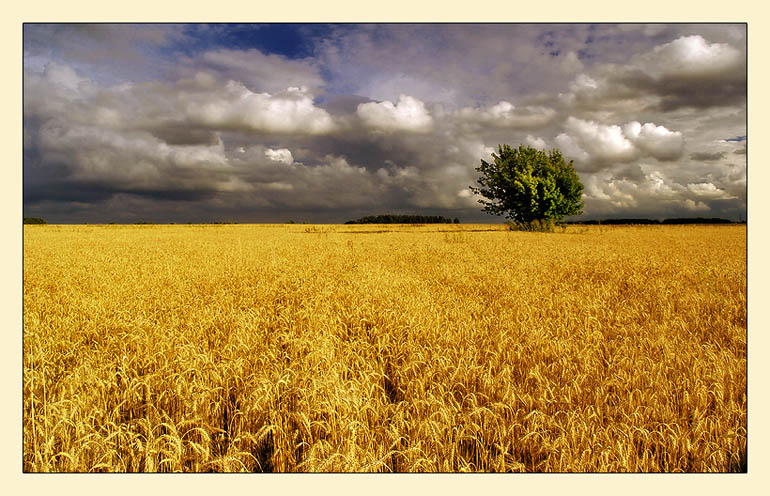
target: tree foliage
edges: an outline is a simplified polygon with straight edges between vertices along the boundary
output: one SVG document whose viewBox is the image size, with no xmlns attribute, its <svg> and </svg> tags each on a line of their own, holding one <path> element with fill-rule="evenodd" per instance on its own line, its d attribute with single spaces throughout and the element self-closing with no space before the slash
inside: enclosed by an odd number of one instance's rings
<svg viewBox="0 0 770 496">
<path fill-rule="evenodd" d="M 559 150 L 554 149 L 548 152 L 522 145 L 514 149 L 507 145 L 499 145 L 497 154 L 492 153 L 493 162 L 481 161 L 481 166 L 475 169 L 482 174 L 477 181 L 480 187 L 470 187 L 473 192 L 483 197 L 478 202 L 485 206 L 482 210 L 494 215 L 504 215 L 517 223 L 530 225 L 536 221 L 560 221 L 565 217 L 582 213 L 583 204 L 581 200 L 583 186 L 573 166 L 573 161 L 567 163 Z"/>
</svg>

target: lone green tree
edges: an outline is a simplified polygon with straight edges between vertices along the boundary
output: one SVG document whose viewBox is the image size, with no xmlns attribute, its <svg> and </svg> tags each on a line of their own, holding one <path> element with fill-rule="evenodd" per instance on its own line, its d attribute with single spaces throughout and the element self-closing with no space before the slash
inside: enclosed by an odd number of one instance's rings
<svg viewBox="0 0 770 496">
<path fill-rule="evenodd" d="M 478 202 L 485 206 L 482 210 L 494 215 L 503 215 L 512 220 L 520 227 L 527 229 L 533 226 L 550 226 L 568 216 L 581 214 L 583 206 L 581 199 L 583 186 L 573 166 L 573 161 L 565 162 L 560 150 L 554 149 L 548 152 L 522 145 L 515 149 L 507 145 L 499 145 L 497 154 L 492 154 L 493 162 L 487 162 L 482 159 L 480 167 L 475 169 L 482 174 L 477 181 L 480 187 L 470 186 L 471 190 L 482 197 Z"/>
</svg>

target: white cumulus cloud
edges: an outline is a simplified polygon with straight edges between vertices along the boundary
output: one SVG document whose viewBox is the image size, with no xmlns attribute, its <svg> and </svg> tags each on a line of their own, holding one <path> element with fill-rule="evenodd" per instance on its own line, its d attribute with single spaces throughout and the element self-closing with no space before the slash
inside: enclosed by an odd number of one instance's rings
<svg viewBox="0 0 770 496">
<path fill-rule="evenodd" d="M 205 126 L 252 130 L 278 133 L 323 134 L 330 132 L 334 127 L 331 117 L 326 111 L 315 106 L 312 97 L 305 88 L 292 87 L 283 92 L 272 95 L 268 93 L 253 93 L 241 83 L 230 81 L 222 93 L 209 95 L 204 99 L 191 102 L 187 107 L 187 115 L 192 121 Z"/>
<path fill-rule="evenodd" d="M 689 211 L 694 212 L 705 212 L 710 210 L 710 207 L 704 203 L 700 201 L 695 201 L 691 199 L 686 199 L 680 202 L 683 207 Z"/>
<path fill-rule="evenodd" d="M 587 164 L 590 157 L 588 153 L 579 146 L 575 139 L 564 133 L 560 133 L 555 139 L 557 145 L 565 156 L 576 161 L 578 169 L 582 169 L 585 170 L 589 164 Z"/>
<path fill-rule="evenodd" d="M 704 182 L 702 183 L 691 183 L 687 185 L 687 189 L 698 197 L 701 198 L 731 198 L 733 197 L 710 182 Z"/>
<path fill-rule="evenodd" d="M 673 160 L 682 156 L 684 145 L 682 133 L 669 130 L 663 126 L 657 126 L 652 123 L 646 123 L 643 125 L 637 121 L 632 121 L 625 125 L 623 129 L 624 134 L 636 146 L 645 152 L 654 157 L 661 160 Z"/>
<path fill-rule="evenodd" d="M 674 160 L 682 156 L 684 149 L 684 141 L 682 133 L 651 123 L 642 124 L 637 121 L 631 121 L 623 126 L 603 124 L 570 116 L 564 124 L 565 132 L 557 136 L 555 141 L 567 156 L 576 160 L 578 166 L 584 170 L 595 170 L 609 164 L 627 163 L 644 156 L 649 156 L 661 160 Z"/>
<path fill-rule="evenodd" d="M 543 150 L 547 147 L 546 143 L 543 139 L 539 137 L 535 137 L 531 135 L 527 135 L 526 140 L 527 144 L 537 149 Z"/>
<path fill-rule="evenodd" d="M 412 97 L 401 94 L 396 106 L 390 101 L 362 103 L 358 105 L 356 112 L 360 119 L 367 125 L 377 129 L 389 131 L 399 130 L 417 132 L 425 132 L 431 129 L 433 121 L 423 102 Z"/>
<path fill-rule="evenodd" d="M 282 163 L 290 165 L 294 162 L 292 154 L 290 150 L 286 149 L 270 149 L 268 148 L 265 152 L 265 156 L 273 161 Z"/>
<path fill-rule="evenodd" d="M 565 123 L 565 128 L 571 139 L 581 149 L 588 153 L 594 159 L 605 162 L 625 162 L 635 159 L 636 151 L 633 145 L 624 135 L 620 125 L 606 125 L 580 119 L 570 116 Z"/>
<path fill-rule="evenodd" d="M 742 71 L 743 57 L 740 51 L 726 44 L 720 43 L 710 43 L 699 35 L 691 35 L 678 38 L 671 42 L 657 47 L 651 52 L 640 58 L 641 65 L 647 73 L 655 77 L 678 78 L 691 78 L 696 79 L 706 77 L 723 77 L 733 71 Z"/>
</svg>

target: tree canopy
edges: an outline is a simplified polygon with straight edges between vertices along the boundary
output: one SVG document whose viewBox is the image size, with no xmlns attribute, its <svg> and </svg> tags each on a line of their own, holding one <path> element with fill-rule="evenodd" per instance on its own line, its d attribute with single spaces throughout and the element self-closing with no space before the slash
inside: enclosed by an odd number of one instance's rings
<svg viewBox="0 0 770 496">
<path fill-rule="evenodd" d="M 547 152 L 523 145 L 513 149 L 508 145 L 499 145 L 497 154 L 492 153 L 493 161 L 489 163 L 482 159 L 480 167 L 476 168 L 481 175 L 477 182 L 481 187 L 470 187 L 472 191 L 482 197 L 478 202 L 485 206 L 482 210 L 494 215 L 503 215 L 519 223 L 530 224 L 536 221 L 561 221 L 564 217 L 581 214 L 583 205 L 581 199 L 583 186 L 573 166 L 573 161 L 566 162 L 558 149 Z"/>
</svg>

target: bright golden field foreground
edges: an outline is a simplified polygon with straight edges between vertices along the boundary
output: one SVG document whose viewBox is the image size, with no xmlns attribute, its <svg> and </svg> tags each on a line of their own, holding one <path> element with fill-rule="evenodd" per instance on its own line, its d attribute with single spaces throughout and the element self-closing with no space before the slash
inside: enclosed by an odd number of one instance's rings
<svg viewBox="0 0 770 496">
<path fill-rule="evenodd" d="M 390 226 L 221 225 L 219 226 L 25 226 L 24 231 L 24 471 L 613 471 L 738 471 L 746 469 L 746 227 L 740 226 L 573 227 L 553 234 L 506 232 L 499 226 L 468 225 Z"/>
</svg>

